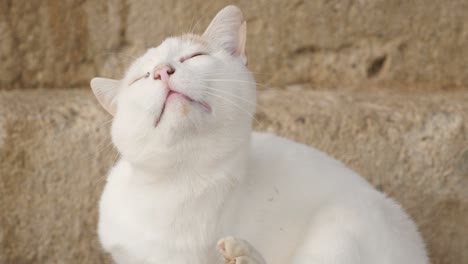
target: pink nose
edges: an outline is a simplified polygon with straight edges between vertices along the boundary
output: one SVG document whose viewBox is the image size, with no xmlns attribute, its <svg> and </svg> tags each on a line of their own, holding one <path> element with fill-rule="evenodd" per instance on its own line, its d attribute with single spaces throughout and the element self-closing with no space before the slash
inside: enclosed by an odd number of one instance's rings
<svg viewBox="0 0 468 264">
<path fill-rule="evenodd" d="M 160 65 L 154 68 L 154 79 L 157 80 L 161 80 L 165 82 L 169 79 L 169 76 L 173 74 L 175 71 L 175 69 L 170 65 L 166 64 L 164 65 Z"/>
</svg>

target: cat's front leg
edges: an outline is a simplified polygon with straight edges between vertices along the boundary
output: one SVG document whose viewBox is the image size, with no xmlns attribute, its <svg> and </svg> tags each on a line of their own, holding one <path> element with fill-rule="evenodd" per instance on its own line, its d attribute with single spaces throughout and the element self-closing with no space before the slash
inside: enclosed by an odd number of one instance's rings
<svg viewBox="0 0 468 264">
<path fill-rule="evenodd" d="M 263 258 L 259 252 L 251 245 L 247 241 L 240 239 L 232 237 L 225 237 L 220 240 L 217 244 L 218 249 L 223 256 L 225 260 L 225 264 L 267 264 Z"/>
</svg>

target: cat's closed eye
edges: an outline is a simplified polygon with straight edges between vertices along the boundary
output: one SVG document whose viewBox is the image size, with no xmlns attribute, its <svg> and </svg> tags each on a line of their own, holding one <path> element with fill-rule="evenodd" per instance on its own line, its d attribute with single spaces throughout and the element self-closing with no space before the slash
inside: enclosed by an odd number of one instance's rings
<svg viewBox="0 0 468 264">
<path fill-rule="evenodd" d="M 145 74 L 133 80 L 129 85 L 131 85 L 138 81 L 142 79 L 147 78 L 150 76 L 150 72 L 146 72 Z"/>
<path fill-rule="evenodd" d="M 192 54 L 181 58 L 180 61 L 182 63 L 187 60 L 191 59 L 195 57 L 207 55 L 209 54 L 201 52 L 197 52 Z"/>
</svg>

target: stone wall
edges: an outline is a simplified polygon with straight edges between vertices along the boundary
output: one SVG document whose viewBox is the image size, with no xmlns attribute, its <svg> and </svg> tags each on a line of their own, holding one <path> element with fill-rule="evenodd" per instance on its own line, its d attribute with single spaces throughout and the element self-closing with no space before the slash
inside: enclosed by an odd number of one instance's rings
<svg viewBox="0 0 468 264">
<path fill-rule="evenodd" d="M 228 3 L 236 4 L 243 8 L 248 25 L 248 53 L 252 70 L 259 73 L 257 77 L 259 81 L 275 87 L 287 84 L 312 83 L 315 89 L 367 89 L 438 90 L 466 89 L 468 85 L 468 21 L 468 1 L 462 0 L 412 0 L 316 0 L 208 1 L 202 0 L 180 1 L 146 0 L 70 0 L 56 1 L 1 0 L 0 5 L 0 88 L 5 89 L 31 87 L 74 87 L 87 86 L 90 76 L 99 75 L 120 77 L 129 60 L 141 53 L 147 47 L 156 46 L 167 36 L 189 31 L 201 32 L 215 13 Z"/>
<path fill-rule="evenodd" d="M 420 96 L 384 95 L 309 91 L 305 86 L 287 89 L 259 92 L 259 106 L 255 126 L 259 130 L 273 132 L 315 146 L 340 160 L 364 176 L 375 186 L 397 200 L 416 221 L 426 242 L 434 264 L 451 264 L 468 262 L 468 162 L 468 93 Z M 96 227 L 98 199 L 104 183 L 107 170 L 118 157 L 110 144 L 109 125 L 110 116 L 102 110 L 89 90 L 76 89 L 67 91 L 39 90 L 7 91 L 0 92 L 0 205 L 0 264 L 61 264 L 87 264 L 104 263 L 106 259 L 97 242 Z"/>
<path fill-rule="evenodd" d="M 202 32 L 214 14 L 229 2 L 242 7 L 248 22 L 248 47 L 249 65 L 259 82 L 259 102 L 256 129 L 273 132 L 314 146 L 337 158 L 364 176 L 375 186 L 396 199 L 416 221 L 426 241 L 433 264 L 468 263 L 468 76 L 468 0 L 416 0 L 302 0 L 178 1 L 146 0 L 0 0 L 0 212 L 0 264 L 56 263 L 79 264 L 110 263 L 96 241 L 97 200 L 104 184 L 106 171 L 118 157 L 109 142 L 109 126 L 111 119 L 97 104 L 88 87 L 89 80 L 96 75 L 119 78 L 130 61 L 148 47 L 155 46 L 167 36 L 189 31 Z"/>
</svg>

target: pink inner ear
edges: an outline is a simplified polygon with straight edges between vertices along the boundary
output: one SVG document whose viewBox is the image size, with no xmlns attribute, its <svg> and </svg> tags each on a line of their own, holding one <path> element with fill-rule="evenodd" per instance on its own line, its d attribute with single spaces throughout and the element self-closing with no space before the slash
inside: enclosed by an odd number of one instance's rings
<svg viewBox="0 0 468 264">
<path fill-rule="evenodd" d="M 91 86 L 93 92 L 100 103 L 111 115 L 115 115 L 117 108 L 115 101 L 119 85 L 120 85 L 120 81 L 116 80 L 109 79 L 103 78 L 93 78 L 91 81 Z"/>
<path fill-rule="evenodd" d="M 219 12 L 215 17 L 206 30 L 203 35 L 216 42 L 232 55 L 237 56 L 241 56 L 245 57 L 245 40 L 246 24 L 244 19 L 242 13 L 239 8 L 231 5 L 226 7 Z"/>
</svg>

